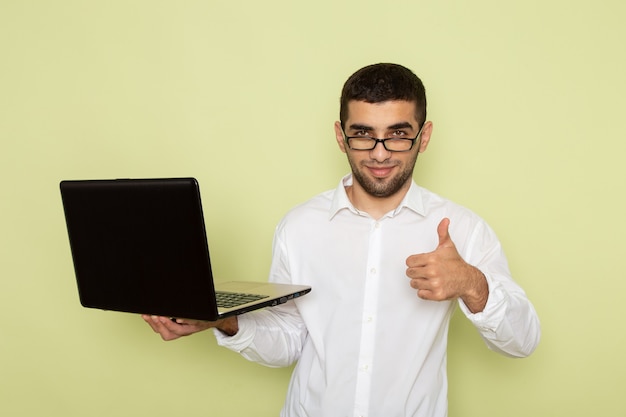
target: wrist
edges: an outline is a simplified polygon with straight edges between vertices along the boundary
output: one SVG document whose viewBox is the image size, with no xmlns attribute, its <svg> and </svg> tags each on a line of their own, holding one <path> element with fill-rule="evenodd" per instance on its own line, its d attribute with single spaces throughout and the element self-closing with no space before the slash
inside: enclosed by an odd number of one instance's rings
<svg viewBox="0 0 626 417">
<path fill-rule="evenodd" d="M 222 320 L 215 326 L 219 331 L 228 336 L 233 336 L 237 334 L 239 329 L 238 326 L 238 321 L 236 316 L 230 317 Z"/>
<path fill-rule="evenodd" d="M 473 272 L 471 275 L 470 284 L 467 291 L 461 298 L 470 311 L 475 314 L 484 310 L 489 296 L 489 289 L 486 277 L 481 271 L 472 266 Z"/>
</svg>

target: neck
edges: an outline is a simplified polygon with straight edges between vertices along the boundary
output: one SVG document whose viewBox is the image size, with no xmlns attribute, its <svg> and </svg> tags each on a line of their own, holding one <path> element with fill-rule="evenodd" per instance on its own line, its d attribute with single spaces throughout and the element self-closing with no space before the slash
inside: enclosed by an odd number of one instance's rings
<svg viewBox="0 0 626 417">
<path fill-rule="evenodd" d="M 368 193 L 363 189 L 357 181 L 353 181 L 353 185 L 346 187 L 346 192 L 349 199 L 353 206 L 360 211 L 365 212 L 373 218 L 377 220 L 381 218 L 386 214 L 399 206 L 409 189 L 412 181 L 407 181 L 397 192 L 392 195 L 385 197 L 378 197 Z"/>
</svg>

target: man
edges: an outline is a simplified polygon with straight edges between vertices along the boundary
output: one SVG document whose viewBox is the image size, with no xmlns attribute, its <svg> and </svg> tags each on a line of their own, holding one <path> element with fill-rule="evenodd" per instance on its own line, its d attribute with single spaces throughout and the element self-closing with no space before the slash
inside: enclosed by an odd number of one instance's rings
<svg viewBox="0 0 626 417">
<path fill-rule="evenodd" d="M 281 416 L 447 416 L 446 346 L 449 321 L 456 304 L 477 329 L 490 349 L 512 357 L 526 357 L 536 348 L 541 334 L 537 315 L 522 289 L 512 281 L 504 255 L 493 231 L 475 214 L 416 185 L 411 178 L 418 154 L 426 152 L 434 125 L 426 119 L 426 99 L 423 84 L 410 70 L 395 64 L 377 64 L 360 69 L 347 80 L 341 96 L 340 122 L 335 123 L 336 140 L 341 151 L 347 155 L 352 173 L 343 178 L 337 188 L 319 195 L 290 211 L 276 228 L 269 281 L 312 285 L 311 294 L 285 305 L 211 323 L 180 320 L 177 324 L 164 317 L 143 317 L 166 341 L 213 327 L 219 344 L 241 353 L 245 358 L 270 366 L 287 366 L 297 361 Z"/>
</svg>

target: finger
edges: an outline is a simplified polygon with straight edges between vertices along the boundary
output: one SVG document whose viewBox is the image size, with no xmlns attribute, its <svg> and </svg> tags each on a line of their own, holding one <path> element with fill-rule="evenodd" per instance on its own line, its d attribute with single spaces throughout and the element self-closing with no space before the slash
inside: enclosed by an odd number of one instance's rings
<svg viewBox="0 0 626 417">
<path fill-rule="evenodd" d="M 173 335 L 179 336 L 183 336 L 187 335 L 193 331 L 194 325 L 188 324 L 182 319 L 178 319 L 175 321 L 168 317 L 160 316 L 156 318 L 159 322 L 160 328 L 165 330 L 169 333 Z"/>
<path fill-rule="evenodd" d="M 418 297 L 424 300 L 433 300 L 434 294 L 434 292 L 429 288 L 423 288 L 420 286 L 415 286 L 411 286 L 416 289 L 416 293 Z"/>
<path fill-rule="evenodd" d="M 440 301 L 445 299 L 440 290 L 436 286 L 434 287 L 429 280 L 425 279 L 412 279 L 411 282 L 411 287 L 417 290 L 416 293 L 418 297 L 424 300 L 435 301 Z"/>
<path fill-rule="evenodd" d="M 408 268 L 414 268 L 420 265 L 418 263 L 419 260 L 418 255 L 412 255 L 408 257 L 407 258 L 405 262 L 405 263 Z"/>
<path fill-rule="evenodd" d="M 411 279 L 415 279 L 426 280 L 430 278 L 432 278 L 432 272 L 428 270 L 430 269 L 423 267 L 420 266 L 416 267 L 410 267 L 406 269 L 406 276 Z"/>
<path fill-rule="evenodd" d="M 447 218 L 442 219 L 437 228 L 438 237 L 439 239 L 439 243 L 438 247 L 443 247 L 449 245 L 452 241 L 449 232 L 449 228 L 450 220 Z"/>
<path fill-rule="evenodd" d="M 423 253 L 421 254 L 417 254 L 411 255 L 407 258 L 405 262 L 408 268 L 416 268 L 425 267 L 428 263 L 430 254 L 428 253 Z"/>
<path fill-rule="evenodd" d="M 209 322 L 198 320 L 190 319 L 186 319 L 176 318 L 178 319 L 174 319 L 175 323 L 183 325 L 200 326 Z"/>
<path fill-rule="evenodd" d="M 428 279 L 426 278 L 421 277 L 417 277 L 410 280 L 410 285 L 413 289 L 420 290 L 428 290 L 432 291 L 432 285 Z"/>
<path fill-rule="evenodd" d="M 142 319 L 151 327 L 153 331 L 157 333 L 159 332 L 158 329 L 160 327 L 158 321 L 155 320 L 153 316 L 147 315 L 141 315 Z"/>
<path fill-rule="evenodd" d="M 417 296 L 422 299 L 427 300 L 431 300 L 432 298 L 432 291 L 424 289 L 421 289 L 417 291 Z"/>
<path fill-rule="evenodd" d="M 162 339 L 167 341 L 176 339 L 184 335 L 184 331 L 183 326 L 175 323 L 170 319 L 166 317 L 156 316 L 142 315 L 142 318 L 148 323 L 155 333 L 158 333 Z"/>
</svg>

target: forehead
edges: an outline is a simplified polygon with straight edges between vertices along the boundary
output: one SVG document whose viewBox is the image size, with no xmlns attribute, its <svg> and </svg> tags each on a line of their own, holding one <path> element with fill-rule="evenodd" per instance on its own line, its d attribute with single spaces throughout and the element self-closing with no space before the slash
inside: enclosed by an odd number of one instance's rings
<svg viewBox="0 0 626 417">
<path fill-rule="evenodd" d="M 401 123 L 409 123 L 415 128 L 418 124 L 416 117 L 416 103 L 403 100 L 386 101 L 377 103 L 371 103 L 353 100 L 348 103 L 348 110 L 346 122 L 346 127 L 354 124 L 365 125 L 377 128 L 384 128 Z"/>
</svg>

